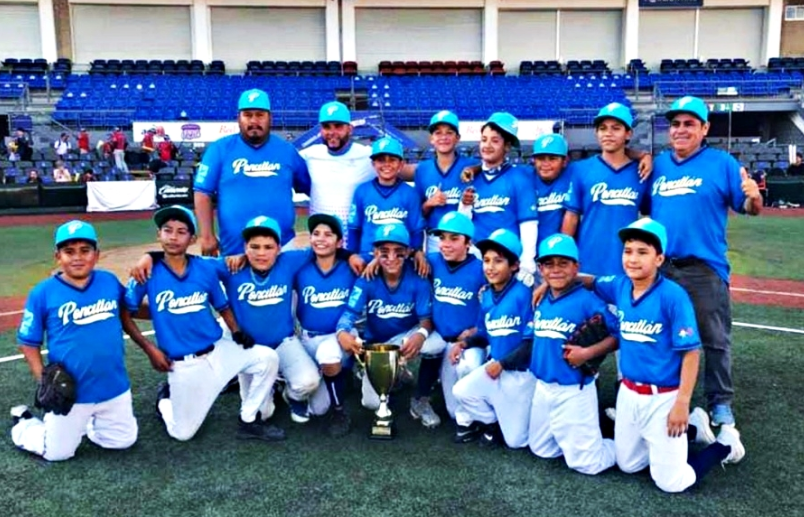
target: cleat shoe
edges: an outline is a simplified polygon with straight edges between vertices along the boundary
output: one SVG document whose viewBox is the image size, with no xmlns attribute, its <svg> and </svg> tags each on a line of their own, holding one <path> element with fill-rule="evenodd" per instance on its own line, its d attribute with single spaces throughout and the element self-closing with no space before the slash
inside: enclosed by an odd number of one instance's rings
<svg viewBox="0 0 804 517">
<path fill-rule="evenodd" d="M 494 448 L 504 443 L 501 430 L 498 423 L 496 422 L 485 427 L 479 441 L 480 446 L 490 448 Z"/>
<path fill-rule="evenodd" d="M 304 424 L 310 421 L 309 407 L 307 402 L 298 401 L 289 397 L 287 393 L 287 388 L 282 393 L 284 401 L 287 403 L 290 408 L 290 412 L 291 420 L 296 423 Z"/>
<path fill-rule="evenodd" d="M 716 441 L 715 436 L 710 427 L 710 419 L 706 412 L 701 407 L 696 407 L 690 414 L 688 424 L 696 428 L 696 436 L 694 442 L 706 445 L 710 445 Z"/>
<path fill-rule="evenodd" d="M 255 419 L 255 421 L 248 423 L 239 420 L 237 438 L 245 440 L 254 439 L 272 442 L 281 441 L 286 439 L 286 434 L 284 430 L 274 425 L 263 422 L 259 419 Z"/>
<path fill-rule="evenodd" d="M 473 442 L 479 439 L 482 433 L 482 427 L 478 422 L 473 422 L 468 426 L 458 425 L 453 438 L 453 443 L 461 444 Z"/>
<path fill-rule="evenodd" d="M 155 404 L 155 412 L 159 420 L 164 422 L 164 419 L 159 408 L 159 404 L 161 400 L 170 398 L 170 391 L 169 384 L 164 381 L 159 383 L 157 390 L 157 396 Z"/>
<path fill-rule="evenodd" d="M 421 420 L 422 425 L 430 430 L 440 425 L 441 421 L 440 417 L 436 414 L 431 405 L 428 398 L 411 398 L 410 407 L 410 413 L 414 420 Z"/>
<path fill-rule="evenodd" d="M 10 412 L 14 426 L 21 420 L 29 419 L 34 418 L 33 414 L 29 411 L 28 406 L 24 405 L 20 405 L 11 407 Z"/>
<path fill-rule="evenodd" d="M 731 451 L 727 457 L 722 462 L 724 465 L 729 463 L 734 464 L 739 463 L 744 457 L 746 453 L 745 448 L 740 439 L 740 434 L 733 425 L 723 424 L 717 438 L 717 442 L 731 447 Z"/>
<path fill-rule="evenodd" d="M 339 438 L 347 435 L 351 428 L 351 420 L 347 412 L 343 409 L 333 409 L 326 429 L 328 436 L 335 438 Z"/>
<path fill-rule="evenodd" d="M 711 413 L 711 425 L 715 427 L 723 425 L 728 425 L 735 426 L 735 419 L 731 407 L 725 404 L 718 404 L 713 407 Z"/>
</svg>

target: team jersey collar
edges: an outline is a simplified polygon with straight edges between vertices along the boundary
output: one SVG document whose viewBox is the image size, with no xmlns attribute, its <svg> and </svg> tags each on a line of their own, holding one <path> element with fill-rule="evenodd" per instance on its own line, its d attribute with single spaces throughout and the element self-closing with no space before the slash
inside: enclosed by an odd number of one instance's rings
<svg viewBox="0 0 804 517">
<path fill-rule="evenodd" d="M 333 151 L 328 147 L 327 146 L 327 151 L 330 156 L 342 156 L 346 154 L 351 150 L 353 142 L 349 141 L 342 149 L 337 151 Z"/>
<path fill-rule="evenodd" d="M 406 279 L 409 267 L 409 263 L 406 261 L 402 268 L 397 285 L 394 287 L 389 286 L 387 282 L 384 273 L 379 275 L 381 281 L 389 293 L 394 293 L 399 290 L 402 286 Z"/>
<path fill-rule="evenodd" d="M 441 176 L 445 177 L 449 176 L 451 172 L 455 169 L 461 159 L 456 151 L 453 155 L 453 160 L 447 170 L 442 170 L 438 162 L 438 157 L 437 155 L 432 158 L 434 166 L 434 168 Z"/>
<path fill-rule="evenodd" d="M 499 291 L 495 291 L 493 287 L 489 283 L 488 286 L 491 292 L 494 303 L 498 303 L 511 289 L 514 284 L 519 281 L 516 277 L 516 274 L 512 274 L 512 275 L 507 284 Z"/>
<path fill-rule="evenodd" d="M 379 194 L 386 198 L 392 194 L 399 186 L 402 182 L 398 178 L 393 185 L 387 186 L 379 184 L 379 178 L 376 177 L 372 180 L 372 184 Z"/>
<path fill-rule="evenodd" d="M 187 279 L 189 276 L 194 257 L 190 255 L 185 255 L 187 262 L 184 273 L 185 274 L 181 275 L 177 274 L 167 263 L 163 258 L 160 262 L 164 269 L 177 280 L 181 282 Z"/>
<path fill-rule="evenodd" d="M 557 296 L 553 295 L 552 289 L 548 288 L 546 298 L 550 303 L 554 303 L 567 297 L 571 295 L 577 291 L 583 288 L 583 284 L 576 279 L 573 284 L 566 289 Z"/>
<path fill-rule="evenodd" d="M 460 262 L 455 264 L 451 264 L 439 253 L 439 257 L 446 265 L 449 272 L 453 273 L 457 271 L 466 265 L 471 263 L 474 260 L 479 260 L 473 255 L 468 252 L 466 259 Z"/>
<path fill-rule="evenodd" d="M 629 280 L 628 284 L 631 303 L 631 306 L 634 307 L 638 306 L 644 300 L 648 298 L 654 291 L 662 283 L 664 278 L 661 272 L 657 272 L 656 278 L 653 283 L 638 299 L 634 299 L 633 294 L 633 283 Z"/>
<path fill-rule="evenodd" d="M 613 173 L 618 174 L 632 166 L 636 163 L 634 160 L 630 160 L 619 168 L 615 168 L 615 167 L 611 165 L 603 159 L 602 154 L 598 154 L 596 157 L 601 164 L 613 172 Z"/>
<path fill-rule="evenodd" d="M 59 271 L 54 278 L 69 288 L 81 292 L 87 291 L 94 281 L 95 277 L 95 271 L 91 270 L 89 275 L 89 279 L 86 284 L 82 287 L 77 286 L 63 278 L 63 271 Z"/>
<path fill-rule="evenodd" d="M 313 266 L 323 278 L 326 278 L 333 274 L 344 262 L 336 257 L 335 257 L 334 261 L 333 266 L 329 271 L 323 271 L 317 262 L 315 254 L 312 254 L 311 261 Z"/>
<path fill-rule="evenodd" d="M 700 148 L 687 157 L 680 160 L 676 155 L 674 151 L 671 151 L 671 159 L 676 165 L 680 165 L 685 164 L 691 161 L 696 158 L 704 152 L 709 147 L 707 143 L 703 141 Z"/>
<path fill-rule="evenodd" d="M 245 139 L 243 138 L 241 134 L 238 134 L 238 135 L 242 142 L 248 146 L 253 149 L 260 149 L 265 146 L 269 143 L 272 137 L 272 133 L 270 131 L 270 126 L 269 128 L 269 132 L 265 141 L 261 144 L 257 146 L 254 145 L 249 142 Z"/>
<path fill-rule="evenodd" d="M 511 163 L 507 157 L 506 157 L 505 161 L 499 166 L 491 169 L 486 168 L 486 166 L 481 164 L 481 175 L 485 181 L 489 182 L 489 183 L 495 180 L 501 176 L 511 168 L 513 167 L 512 163 Z"/>
</svg>

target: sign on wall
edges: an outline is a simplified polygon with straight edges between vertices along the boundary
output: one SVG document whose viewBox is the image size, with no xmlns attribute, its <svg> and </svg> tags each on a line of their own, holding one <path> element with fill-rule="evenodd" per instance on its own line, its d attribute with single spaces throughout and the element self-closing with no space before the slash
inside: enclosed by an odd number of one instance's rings
<svg viewBox="0 0 804 517">
<path fill-rule="evenodd" d="M 703 0 L 639 0 L 639 7 L 644 8 L 698 8 L 703 7 Z"/>
<path fill-rule="evenodd" d="M 156 134 L 160 136 L 168 135 L 173 142 L 202 143 L 212 142 L 222 137 L 237 133 L 239 131 L 237 122 L 209 122 L 176 121 L 172 122 L 133 122 L 133 136 L 135 142 L 141 142 L 145 133 L 151 129 L 155 130 Z"/>
</svg>

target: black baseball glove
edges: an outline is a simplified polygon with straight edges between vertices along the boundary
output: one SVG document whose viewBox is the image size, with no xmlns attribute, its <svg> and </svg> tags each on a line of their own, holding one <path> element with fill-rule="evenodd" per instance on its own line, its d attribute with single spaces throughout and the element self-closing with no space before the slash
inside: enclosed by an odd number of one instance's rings
<svg viewBox="0 0 804 517">
<path fill-rule="evenodd" d="M 76 400 L 76 387 L 74 379 L 64 368 L 60 363 L 51 363 L 43 369 L 41 379 L 36 390 L 35 403 L 35 407 L 43 409 L 46 412 L 52 412 L 57 415 L 67 415 L 72 408 Z"/>
<path fill-rule="evenodd" d="M 586 348 L 594 345 L 611 335 L 606 325 L 604 317 L 600 314 L 595 314 L 576 328 L 567 341 L 567 344 Z M 577 367 L 582 373 L 584 377 L 588 377 L 596 375 L 606 355 L 601 355 L 590 360 Z"/>
</svg>

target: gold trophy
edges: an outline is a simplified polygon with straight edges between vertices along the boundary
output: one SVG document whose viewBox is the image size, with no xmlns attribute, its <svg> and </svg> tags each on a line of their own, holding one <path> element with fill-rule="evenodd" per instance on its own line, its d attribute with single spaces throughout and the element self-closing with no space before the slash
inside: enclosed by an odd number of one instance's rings
<svg viewBox="0 0 804 517">
<path fill-rule="evenodd" d="M 370 383 L 379 396 L 380 402 L 379 407 L 375 414 L 376 417 L 371 427 L 370 438 L 390 440 L 394 437 L 393 415 L 388 406 L 388 397 L 399 375 L 399 365 L 400 355 L 398 346 L 390 344 L 373 344 L 365 347 L 365 373 Z"/>
</svg>

